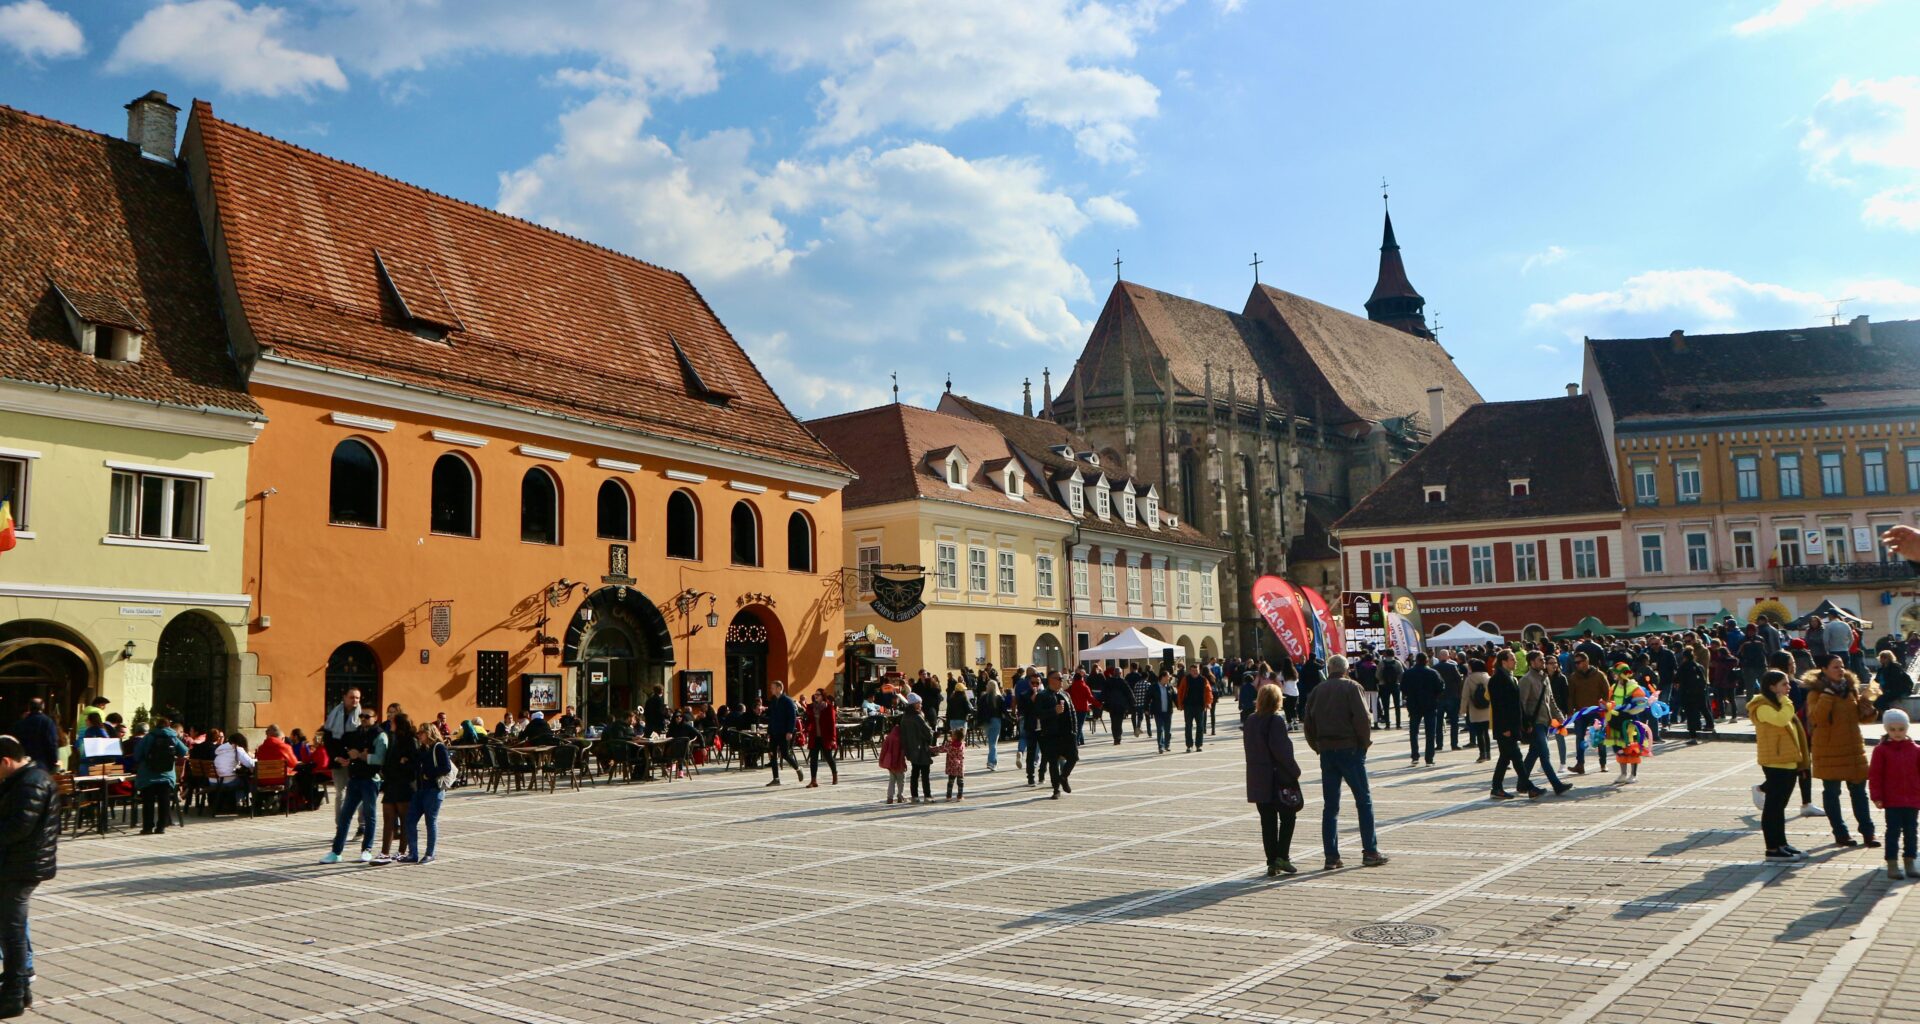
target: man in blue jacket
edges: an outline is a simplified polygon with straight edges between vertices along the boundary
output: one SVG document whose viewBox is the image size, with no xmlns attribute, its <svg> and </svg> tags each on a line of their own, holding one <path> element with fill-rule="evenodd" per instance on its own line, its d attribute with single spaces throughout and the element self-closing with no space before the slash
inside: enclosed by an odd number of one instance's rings
<svg viewBox="0 0 1920 1024">
<path fill-rule="evenodd" d="M 771 754 L 769 760 L 772 767 L 772 778 L 767 786 L 781 786 L 780 767 L 783 759 L 791 766 L 797 778 L 804 776 L 793 750 L 793 742 L 797 727 L 799 712 L 797 705 L 787 693 L 783 682 L 776 680 L 769 684 L 770 695 L 764 715 Z"/>
<path fill-rule="evenodd" d="M 1413 666 L 1404 672 L 1400 683 L 1407 709 L 1412 764 L 1420 764 L 1422 757 L 1422 734 L 1424 730 L 1424 763 L 1430 766 L 1434 764 L 1434 757 L 1439 746 L 1440 706 L 1447 687 L 1440 673 L 1431 666 L 1426 651 L 1414 654 Z"/>
</svg>

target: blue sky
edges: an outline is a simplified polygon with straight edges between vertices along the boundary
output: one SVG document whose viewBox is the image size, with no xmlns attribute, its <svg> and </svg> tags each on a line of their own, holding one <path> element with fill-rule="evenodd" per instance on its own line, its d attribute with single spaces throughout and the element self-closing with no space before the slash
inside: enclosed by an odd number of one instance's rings
<svg viewBox="0 0 1920 1024">
<path fill-rule="evenodd" d="M 1839 298 L 1843 316 L 1920 317 L 1920 8 L 1916 0 L 1702 0 L 1685 3 L 1314 3 L 1273 0 L 889 0 L 699 4 L 661 0 L 333 0 L 323 2 L 0 0 L 0 102 L 112 133 L 124 128 L 123 103 L 149 88 L 210 100 L 223 117 L 451 195 L 539 221 L 688 273 L 795 411 L 808 417 L 884 401 L 894 371 L 908 400 L 932 403 L 950 372 L 956 389 L 1010 407 L 1046 365 L 1062 380 L 1110 289 L 1116 248 L 1129 280 L 1239 309 L 1259 250 L 1264 281 L 1358 313 L 1374 279 L 1385 176 L 1409 270 L 1461 367 L 1489 399 L 1547 396 L 1578 376 L 1579 339 L 1824 323 Z"/>
</svg>

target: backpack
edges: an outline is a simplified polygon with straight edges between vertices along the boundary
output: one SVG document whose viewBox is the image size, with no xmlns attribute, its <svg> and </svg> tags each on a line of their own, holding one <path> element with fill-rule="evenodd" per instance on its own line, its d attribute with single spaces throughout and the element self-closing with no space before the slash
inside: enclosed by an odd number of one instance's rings
<svg viewBox="0 0 1920 1024">
<path fill-rule="evenodd" d="M 141 768 L 151 774 L 161 774 L 175 770 L 176 763 L 174 743 L 159 732 L 149 733 L 145 743 L 145 748 L 141 756 Z"/>
<path fill-rule="evenodd" d="M 1482 682 L 1476 685 L 1471 693 L 1470 698 L 1474 708 L 1483 710 L 1492 707 L 1486 683 Z"/>
</svg>

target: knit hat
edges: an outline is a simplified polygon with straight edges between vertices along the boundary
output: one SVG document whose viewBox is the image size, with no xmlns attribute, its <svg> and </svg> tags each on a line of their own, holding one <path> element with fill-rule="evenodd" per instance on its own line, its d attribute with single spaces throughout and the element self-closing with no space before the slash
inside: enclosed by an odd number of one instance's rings
<svg viewBox="0 0 1920 1024">
<path fill-rule="evenodd" d="M 531 720 L 544 720 L 544 712 L 536 711 L 531 714 Z"/>
<path fill-rule="evenodd" d="M 920 695 L 909 693 L 905 699 L 906 703 L 912 705 L 917 705 L 923 702 Z"/>
<path fill-rule="evenodd" d="M 1890 708 L 1884 714 L 1882 720 L 1883 726 L 1896 726 L 1904 728 L 1909 725 L 1909 717 L 1905 711 L 1897 708 Z"/>
</svg>

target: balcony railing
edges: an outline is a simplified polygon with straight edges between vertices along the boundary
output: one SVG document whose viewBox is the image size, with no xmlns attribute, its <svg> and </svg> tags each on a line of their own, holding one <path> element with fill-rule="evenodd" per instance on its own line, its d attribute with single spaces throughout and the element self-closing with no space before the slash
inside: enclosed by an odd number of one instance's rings
<svg viewBox="0 0 1920 1024">
<path fill-rule="evenodd" d="M 1912 566 L 1904 561 L 1890 562 L 1863 562 L 1836 564 L 1784 566 L 1777 569 L 1779 585 L 1784 588 L 1803 588 L 1853 584 L 1873 584 L 1914 580 L 1916 576 Z"/>
</svg>

